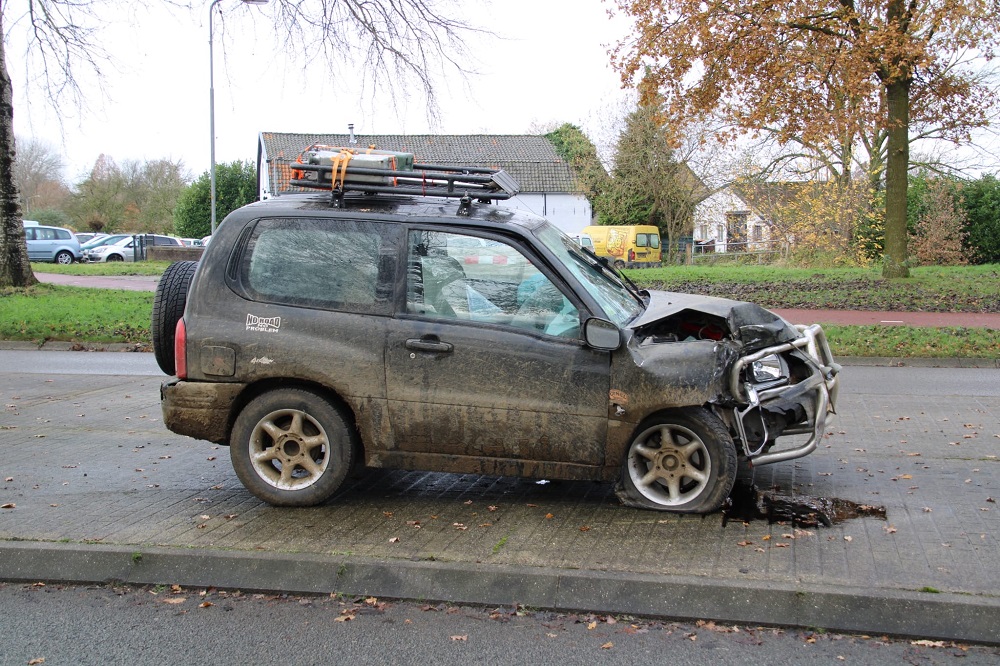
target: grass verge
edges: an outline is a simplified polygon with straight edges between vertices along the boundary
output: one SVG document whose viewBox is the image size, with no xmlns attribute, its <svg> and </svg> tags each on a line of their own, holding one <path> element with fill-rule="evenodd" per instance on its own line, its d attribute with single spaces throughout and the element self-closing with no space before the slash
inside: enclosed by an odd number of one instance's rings
<svg viewBox="0 0 1000 666">
<path fill-rule="evenodd" d="M 685 291 L 752 301 L 771 308 L 838 308 L 864 310 L 1000 312 L 1000 265 L 964 267 L 932 267 L 912 269 L 912 278 L 886 281 L 867 269 L 781 269 L 764 266 L 675 267 L 629 271 L 630 277 L 644 287 Z M 149 343 L 152 293 L 81 288 L 39 284 L 31 289 L 0 291 L 0 340 Z M 933 328 L 898 326 L 824 326 L 836 356 L 959 358 L 1000 359 L 1000 331 L 975 328 Z M 35 270 L 83 275 L 157 275 L 167 267 L 168 262 L 141 262 L 135 263 L 58 266 L 34 264 Z"/>
<path fill-rule="evenodd" d="M 629 271 L 630 277 L 643 287 L 724 297 L 757 303 L 768 308 L 784 308 L 951 312 L 1000 312 L 1000 264 L 954 267 L 920 267 L 911 269 L 911 278 L 887 280 L 869 269 L 853 268 L 823 269 L 786 269 L 763 266 L 683 266 Z"/>
<path fill-rule="evenodd" d="M 138 262 L 84 263 L 76 263 L 68 265 L 62 265 L 51 263 L 31 263 L 32 270 L 37 273 L 47 273 L 90 276 L 154 276 L 162 274 L 171 262 L 161 261 L 140 261 Z"/>
<path fill-rule="evenodd" d="M 0 290 L 0 339 L 42 343 L 47 341 L 150 343 L 150 323 L 153 292 L 96 289 L 40 284 L 24 290 Z"/>
</svg>

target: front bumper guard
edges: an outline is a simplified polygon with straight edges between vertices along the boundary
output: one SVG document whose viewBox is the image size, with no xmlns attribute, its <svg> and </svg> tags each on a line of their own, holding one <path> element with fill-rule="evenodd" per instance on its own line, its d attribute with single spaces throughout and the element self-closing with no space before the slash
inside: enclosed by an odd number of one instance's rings
<svg viewBox="0 0 1000 666">
<path fill-rule="evenodd" d="M 828 414 L 834 413 L 839 386 L 838 376 L 841 368 L 834 360 L 822 328 L 816 324 L 807 326 L 795 326 L 802 336 L 791 342 L 770 347 L 741 358 L 731 368 L 729 380 L 731 393 L 745 406 L 734 408 L 734 419 L 746 456 L 755 466 L 774 463 L 805 456 L 815 450 L 826 426 Z M 808 441 L 793 448 L 762 453 L 769 439 L 765 424 L 763 439 L 755 450 L 748 440 L 743 420 L 749 413 L 770 401 L 783 397 L 791 391 L 801 394 L 811 394 L 811 403 L 806 406 L 810 417 L 805 424 L 785 429 L 782 435 L 809 434 Z M 814 371 L 805 381 L 796 384 L 758 390 L 750 382 L 741 382 L 741 377 L 745 368 L 755 362 L 772 355 L 785 353 L 796 349 L 804 352 Z"/>
</svg>

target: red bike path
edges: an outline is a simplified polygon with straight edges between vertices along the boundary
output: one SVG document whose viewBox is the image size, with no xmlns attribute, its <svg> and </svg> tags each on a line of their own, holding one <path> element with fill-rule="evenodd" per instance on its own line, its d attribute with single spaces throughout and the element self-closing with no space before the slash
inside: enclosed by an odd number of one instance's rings
<svg viewBox="0 0 1000 666">
<path fill-rule="evenodd" d="M 826 310 L 822 309 L 792 309 L 776 308 L 772 310 L 793 324 L 876 325 L 897 325 L 931 327 L 964 327 L 1000 330 L 1000 313 L 920 312 Z M 41 282 L 73 286 L 148 291 L 155 291 L 159 276 L 85 276 L 43 273 L 35 273 L 36 278 Z"/>
</svg>

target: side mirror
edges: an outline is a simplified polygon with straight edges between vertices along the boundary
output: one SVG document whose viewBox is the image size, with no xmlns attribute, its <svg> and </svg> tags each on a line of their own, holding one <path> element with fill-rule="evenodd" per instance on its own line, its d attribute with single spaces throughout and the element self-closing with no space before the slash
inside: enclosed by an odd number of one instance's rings
<svg viewBox="0 0 1000 666">
<path fill-rule="evenodd" d="M 587 344 L 591 347 L 596 349 L 612 351 L 618 349 L 621 344 L 621 333 L 617 326 L 611 322 L 600 318 L 589 318 L 584 325 L 584 337 Z"/>
</svg>

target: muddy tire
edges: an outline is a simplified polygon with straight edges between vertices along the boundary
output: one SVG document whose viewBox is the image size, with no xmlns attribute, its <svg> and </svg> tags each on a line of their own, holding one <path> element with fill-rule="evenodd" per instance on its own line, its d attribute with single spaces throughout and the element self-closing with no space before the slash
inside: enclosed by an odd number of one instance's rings
<svg viewBox="0 0 1000 666">
<path fill-rule="evenodd" d="M 722 420 L 701 407 L 657 415 L 641 424 L 629 447 L 623 466 L 621 484 L 625 501 L 632 505 L 657 510 L 688 513 L 709 513 L 720 508 L 732 489 L 737 473 L 737 457 L 734 443 Z"/>
<path fill-rule="evenodd" d="M 157 286 L 152 307 L 151 326 L 152 343 L 155 357 L 160 368 L 166 375 L 173 375 L 175 371 L 175 356 L 174 343 L 177 323 L 183 315 L 191 280 L 197 267 L 197 261 L 183 261 L 171 264 L 164 272 Z"/>
<path fill-rule="evenodd" d="M 278 389 L 260 395 L 245 406 L 235 421 L 230 441 L 230 451 L 233 467 L 244 486 L 256 497 L 275 506 L 312 506 L 323 502 L 339 489 L 352 467 L 352 459 L 357 446 L 355 431 L 344 412 L 324 397 L 303 389 Z"/>
</svg>

